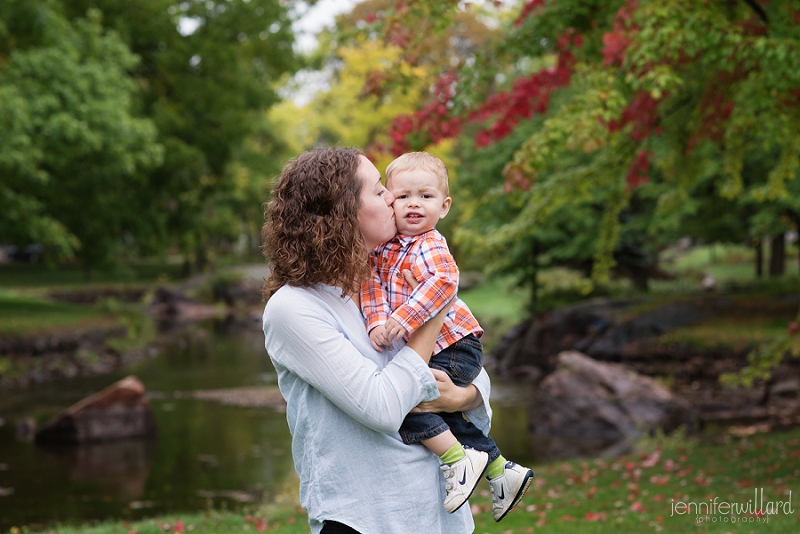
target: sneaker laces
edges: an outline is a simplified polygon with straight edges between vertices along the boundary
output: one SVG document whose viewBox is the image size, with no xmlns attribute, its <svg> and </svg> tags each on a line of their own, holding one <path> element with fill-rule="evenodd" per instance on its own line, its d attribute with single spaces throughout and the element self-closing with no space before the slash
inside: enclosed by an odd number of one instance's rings
<svg viewBox="0 0 800 534">
<path fill-rule="evenodd" d="M 444 473 L 445 479 L 445 488 L 447 492 L 453 491 L 454 485 L 455 470 L 450 465 L 445 464 L 440 467 Z"/>
</svg>

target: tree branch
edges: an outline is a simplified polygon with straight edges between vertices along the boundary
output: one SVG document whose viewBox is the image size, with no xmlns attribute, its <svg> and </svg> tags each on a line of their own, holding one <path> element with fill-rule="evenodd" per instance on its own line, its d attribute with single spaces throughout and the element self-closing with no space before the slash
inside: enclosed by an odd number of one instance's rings
<svg viewBox="0 0 800 534">
<path fill-rule="evenodd" d="M 745 3 L 757 13 L 759 17 L 764 23 L 768 25 L 769 23 L 767 15 L 763 8 L 758 4 L 756 0 L 744 0 Z"/>
</svg>

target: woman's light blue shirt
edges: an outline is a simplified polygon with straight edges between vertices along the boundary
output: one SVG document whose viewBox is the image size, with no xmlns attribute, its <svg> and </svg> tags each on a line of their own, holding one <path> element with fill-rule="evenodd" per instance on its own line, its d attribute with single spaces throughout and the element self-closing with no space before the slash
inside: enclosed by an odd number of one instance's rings
<svg viewBox="0 0 800 534">
<path fill-rule="evenodd" d="M 319 533 L 325 519 L 345 523 L 363 534 L 452 533 L 457 534 L 473 532 L 474 527 L 469 505 L 465 505 L 452 515 L 443 509 L 444 484 L 437 456 L 421 445 L 405 445 L 397 432 L 406 414 L 420 402 L 436 399 L 439 395 L 433 375 L 420 357 L 407 346 L 393 352 L 377 352 L 371 346 L 360 310 L 350 298 L 342 298 L 340 288 L 320 284 L 309 288 L 283 286 L 268 301 L 263 316 L 266 349 L 277 371 L 280 389 L 287 403 L 287 420 L 292 436 L 292 449 L 295 467 L 300 479 L 300 502 L 307 511 L 312 532 Z M 483 396 L 483 404 L 466 415 L 485 433 L 489 431 L 491 412 L 489 405 L 490 381 L 483 370 L 474 383 Z"/>
</svg>

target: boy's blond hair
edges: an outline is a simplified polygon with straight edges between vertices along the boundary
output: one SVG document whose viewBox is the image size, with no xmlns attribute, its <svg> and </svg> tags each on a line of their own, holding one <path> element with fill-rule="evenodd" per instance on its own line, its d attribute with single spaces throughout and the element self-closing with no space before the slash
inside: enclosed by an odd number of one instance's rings
<svg viewBox="0 0 800 534">
<path fill-rule="evenodd" d="M 398 157 L 389 164 L 386 169 L 386 179 L 388 188 L 392 178 L 395 174 L 420 169 L 429 172 L 438 178 L 440 188 L 446 197 L 449 196 L 448 173 L 446 165 L 438 158 L 427 152 L 409 152 Z"/>
</svg>

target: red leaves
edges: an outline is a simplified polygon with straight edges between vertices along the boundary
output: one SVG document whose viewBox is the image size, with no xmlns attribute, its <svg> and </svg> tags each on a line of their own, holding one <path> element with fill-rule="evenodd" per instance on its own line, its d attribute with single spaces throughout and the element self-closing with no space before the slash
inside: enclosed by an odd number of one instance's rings
<svg viewBox="0 0 800 534">
<path fill-rule="evenodd" d="M 252 524 L 257 532 L 265 532 L 267 525 L 267 520 L 263 518 L 254 518 L 249 515 L 245 517 L 245 522 Z"/>
<path fill-rule="evenodd" d="M 615 31 L 604 34 L 602 39 L 603 43 L 603 48 L 602 52 L 605 66 L 617 65 L 621 65 L 625 58 L 625 52 L 632 40 L 624 33 Z"/>
<path fill-rule="evenodd" d="M 646 512 L 647 510 L 646 506 L 644 506 L 640 501 L 636 501 L 631 504 L 630 510 L 634 512 Z"/>
<path fill-rule="evenodd" d="M 725 97 L 723 88 L 740 76 L 736 72 L 731 75 L 719 76 L 718 82 L 704 95 L 700 103 L 701 120 L 697 132 L 689 139 L 685 153 L 688 156 L 701 139 L 707 139 L 722 144 L 725 136 L 726 124 L 734 109 L 733 101 Z"/>
<path fill-rule="evenodd" d="M 448 72 L 438 79 L 434 88 L 432 101 L 417 113 L 397 116 L 389 128 L 388 135 L 391 143 L 389 147 L 372 146 L 371 150 L 387 150 L 396 156 L 413 149 L 420 149 L 430 143 L 434 144 L 459 134 L 465 122 L 480 122 L 495 118 L 491 125 L 477 133 L 475 145 L 480 148 L 508 136 L 522 120 L 547 111 L 552 91 L 569 85 L 575 60 L 571 48 L 583 46 L 582 38 L 574 29 L 570 29 L 557 39 L 557 46 L 560 52 L 555 66 L 515 80 L 510 90 L 497 93 L 489 97 L 487 101 L 465 119 L 452 115 L 451 108 L 458 78 L 454 72 Z M 378 88 L 383 80 L 377 77 L 368 79 L 366 91 Z M 523 180 L 518 185 L 526 186 Z"/>
<path fill-rule="evenodd" d="M 597 513 L 593 512 L 587 512 L 584 517 L 588 521 L 603 521 L 607 520 L 607 516 L 606 512 L 601 512 Z"/>
<path fill-rule="evenodd" d="M 533 12 L 536 8 L 544 6 L 544 0 L 528 0 L 523 7 L 518 18 L 514 21 L 515 26 L 521 26 L 526 18 Z"/>
<path fill-rule="evenodd" d="M 456 135 L 460 132 L 462 125 L 461 117 L 451 117 L 449 105 L 454 95 L 457 78 L 454 72 L 448 72 L 440 77 L 437 81 L 433 91 L 434 97 L 432 101 L 421 110 L 411 115 L 400 115 L 395 118 L 388 131 L 388 135 L 392 143 L 389 149 L 393 156 L 397 156 L 412 149 L 409 138 L 414 134 L 420 137 L 415 144 L 415 148 L 421 148 L 425 145 L 431 143 L 436 144 L 442 140 Z"/>
<path fill-rule="evenodd" d="M 536 113 L 544 113 L 548 107 L 551 93 L 553 89 L 567 85 L 569 81 L 570 73 L 564 66 L 560 65 L 555 68 L 540 71 L 526 78 L 517 79 L 510 91 L 497 93 L 489 97 L 484 105 L 470 115 L 469 121 L 478 121 L 495 115 L 499 117 L 486 129 L 477 133 L 475 146 L 482 147 L 508 136 L 521 120 L 532 117 Z"/>
<path fill-rule="evenodd" d="M 630 135 L 631 139 L 638 142 L 641 142 L 654 133 L 660 134 L 661 130 L 655 126 L 658 122 L 658 101 L 654 99 L 650 92 L 640 90 L 634 96 L 629 104 L 623 111 L 619 120 L 613 120 L 608 123 L 608 129 L 612 132 L 620 130 L 629 124 L 633 125 Z"/>
<path fill-rule="evenodd" d="M 609 66 L 621 66 L 625 59 L 625 52 L 633 40 L 632 34 L 638 31 L 638 27 L 631 22 L 634 12 L 638 7 L 638 0 L 629 0 L 616 14 L 614 20 L 613 31 L 603 35 L 603 48 L 602 52 L 604 59 L 604 65 Z"/>
<path fill-rule="evenodd" d="M 640 150 L 637 154 L 630 166 L 626 176 L 626 180 L 629 190 L 644 184 L 649 181 L 648 171 L 653 154 L 651 150 Z"/>
<path fill-rule="evenodd" d="M 799 326 L 797 322 L 790 322 L 787 328 L 787 331 L 788 335 L 792 336 L 798 334 L 799 331 L 800 333 L 800 324 Z M 794 452 L 797 452 L 800 454 L 800 452 L 796 451 Z"/>
<path fill-rule="evenodd" d="M 655 476 L 651 476 L 650 481 L 652 484 L 658 486 L 665 485 L 669 482 L 670 478 L 668 475 L 664 475 L 660 476 L 654 475 Z"/>
<path fill-rule="evenodd" d="M 467 118 L 472 122 L 484 121 L 492 117 L 497 117 L 491 125 L 476 135 L 476 147 L 484 147 L 509 135 L 521 120 L 529 118 L 536 114 L 542 114 L 547 111 L 552 91 L 569 85 L 575 60 L 571 47 L 581 47 L 583 43 L 582 38 L 574 29 L 569 29 L 557 39 L 557 46 L 560 52 L 557 63 L 554 67 L 542 70 L 525 77 L 517 79 L 513 84 L 511 90 L 497 93 L 489 97 L 485 103 Z"/>
<path fill-rule="evenodd" d="M 642 461 L 640 464 L 641 467 L 653 467 L 658 464 L 660 457 L 660 453 L 657 451 L 650 455 L 643 455 Z"/>
</svg>

